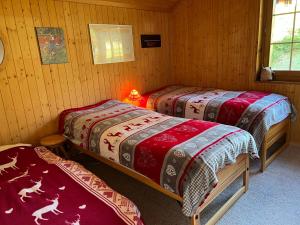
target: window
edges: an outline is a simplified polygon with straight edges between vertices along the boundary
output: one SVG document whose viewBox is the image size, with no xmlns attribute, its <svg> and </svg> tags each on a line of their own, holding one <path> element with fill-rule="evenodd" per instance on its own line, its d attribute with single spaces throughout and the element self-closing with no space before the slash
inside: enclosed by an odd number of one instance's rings
<svg viewBox="0 0 300 225">
<path fill-rule="evenodd" d="M 125 25 L 103 24 L 89 24 L 92 49 L 94 64 L 101 64 L 114 63 L 134 61 L 135 60 L 134 53 L 133 40 L 132 25 Z"/>
<path fill-rule="evenodd" d="M 300 81 L 300 0 L 267 0 L 265 6 L 265 37 L 263 57 L 263 65 L 272 67 L 275 72 L 275 77 L 279 80 L 291 80 L 293 81 L 297 79 Z"/>
</svg>

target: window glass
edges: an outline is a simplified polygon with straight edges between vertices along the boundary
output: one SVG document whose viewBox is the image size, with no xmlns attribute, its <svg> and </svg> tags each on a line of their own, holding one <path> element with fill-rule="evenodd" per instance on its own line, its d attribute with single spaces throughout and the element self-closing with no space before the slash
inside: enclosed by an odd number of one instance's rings
<svg viewBox="0 0 300 225">
<path fill-rule="evenodd" d="M 265 6 L 269 6 L 273 1 L 273 9 L 270 8 L 266 10 L 273 10 L 272 16 L 271 20 L 267 20 L 267 28 L 270 28 L 271 33 L 267 33 L 268 37 L 267 39 L 270 49 L 265 49 L 270 53 L 266 57 L 264 63 L 270 66 L 275 70 L 296 71 L 300 71 L 300 0 L 266 0 L 270 2 Z"/>
<path fill-rule="evenodd" d="M 296 16 L 295 26 L 294 41 L 300 41 L 300 13 L 297 13 Z"/>
<path fill-rule="evenodd" d="M 291 50 L 291 44 L 273 44 L 271 45 L 270 54 L 270 66 L 271 66 L 273 70 L 289 70 L 290 68 Z"/>
<path fill-rule="evenodd" d="M 278 15 L 273 17 L 272 33 L 271 38 L 271 43 L 286 42 L 291 42 L 292 40 L 293 29 L 294 21 L 294 14 L 289 14 L 285 15 Z"/>
<path fill-rule="evenodd" d="M 292 61 L 291 71 L 292 70 L 300 70 L 300 43 L 295 43 L 293 46 Z"/>
<path fill-rule="evenodd" d="M 293 12 L 295 11 L 296 4 L 296 0 L 274 0 L 273 6 L 274 4 L 273 13 L 274 14 L 279 14 Z"/>
</svg>

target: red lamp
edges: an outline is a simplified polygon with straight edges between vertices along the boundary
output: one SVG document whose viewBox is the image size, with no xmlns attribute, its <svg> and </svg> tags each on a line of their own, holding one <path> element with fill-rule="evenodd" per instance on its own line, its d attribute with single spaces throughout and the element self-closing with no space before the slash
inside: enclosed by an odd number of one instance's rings
<svg viewBox="0 0 300 225">
<path fill-rule="evenodd" d="M 128 97 L 129 100 L 134 101 L 138 100 L 142 97 L 141 96 L 137 90 L 133 89 L 130 93 Z"/>
<path fill-rule="evenodd" d="M 133 89 L 133 91 L 132 89 L 129 95 L 125 100 L 124 98 L 124 102 L 135 105 L 135 106 L 139 106 L 140 104 L 141 96 L 137 90 Z"/>
</svg>

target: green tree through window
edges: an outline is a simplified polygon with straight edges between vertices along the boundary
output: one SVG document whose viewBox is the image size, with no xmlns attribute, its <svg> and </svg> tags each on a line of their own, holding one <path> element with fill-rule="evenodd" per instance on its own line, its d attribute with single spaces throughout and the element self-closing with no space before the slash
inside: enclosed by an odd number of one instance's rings
<svg viewBox="0 0 300 225">
<path fill-rule="evenodd" d="M 271 29 L 270 51 L 269 64 L 274 70 L 295 71 L 300 69 L 300 0 L 272 0 L 273 2 Z"/>
<path fill-rule="evenodd" d="M 290 42 L 290 35 L 287 36 L 285 36 L 281 41 L 282 43 L 276 44 L 272 44 L 271 51 L 270 65 L 271 65 L 273 69 L 287 69 L 288 71 L 289 67 L 291 54 L 291 49 L 292 51 L 292 69 L 295 70 L 300 70 L 300 42 L 298 43 L 294 43 L 293 46 L 293 50 L 292 48 L 292 44 L 287 42 Z M 295 30 L 295 37 L 294 39 L 300 40 L 300 29 Z M 287 44 L 283 44 L 284 43 L 289 43 Z"/>
</svg>

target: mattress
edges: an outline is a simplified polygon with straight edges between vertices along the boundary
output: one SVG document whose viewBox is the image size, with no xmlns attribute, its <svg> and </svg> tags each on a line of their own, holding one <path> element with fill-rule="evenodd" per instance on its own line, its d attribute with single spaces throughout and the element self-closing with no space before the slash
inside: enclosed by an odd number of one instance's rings
<svg viewBox="0 0 300 225">
<path fill-rule="evenodd" d="M 6 225 L 55 224 L 108 225 L 142 225 L 143 223 L 138 209 L 130 200 L 111 189 L 106 183 L 84 168 L 75 162 L 64 160 L 43 147 L 19 146 L 0 151 L 0 217 L 1 225 Z"/>
<path fill-rule="evenodd" d="M 254 91 L 229 91 L 217 89 L 205 89 L 198 87 L 190 87 L 179 85 L 165 87 L 144 95 L 141 103 L 143 107 L 165 114 L 178 117 L 196 119 L 216 122 L 228 125 L 236 126 L 251 133 L 256 141 L 257 147 L 261 147 L 264 136 L 272 126 L 282 121 L 291 115 L 294 118 L 295 112 L 294 108 L 287 97 L 274 93 Z"/>
<path fill-rule="evenodd" d="M 81 108 L 65 110 L 60 117 L 60 129 L 69 140 L 82 148 L 100 156 L 127 167 L 151 179 L 164 188 L 183 197 L 183 213 L 187 216 L 192 216 L 198 207 L 218 183 L 217 172 L 227 164 L 232 164 L 240 154 L 249 153 L 251 157 L 257 158 L 257 149 L 253 137 L 247 132 L 238 128 L 211 122 L 172 117 L 149 110 L 120 102 L 116 100 L 106 100 L 94 105 Z"/>
</svg>

